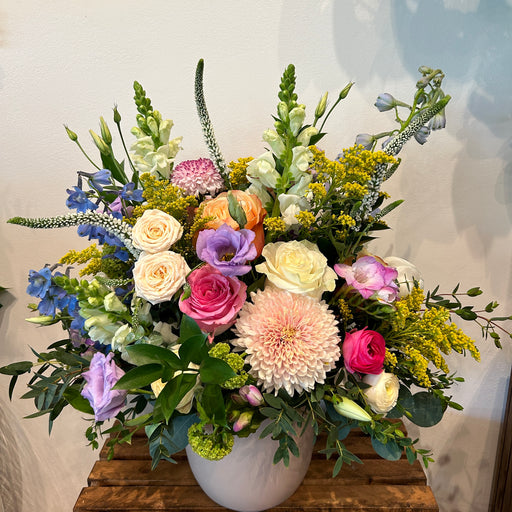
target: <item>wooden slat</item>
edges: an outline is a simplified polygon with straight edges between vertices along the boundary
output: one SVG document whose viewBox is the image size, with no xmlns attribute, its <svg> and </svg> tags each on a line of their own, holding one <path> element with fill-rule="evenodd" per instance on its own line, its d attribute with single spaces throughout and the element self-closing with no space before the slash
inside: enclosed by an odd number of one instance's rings
<svg viewBox="0 0 512 512">
<path fill-rule="evenodd" d="M 311 463 L 305 478 L 303 485 L 329 486 L 334 485 L 369 485 L 373 484 L 418 485 L 426 485 L 426 477 L 418 461 L 412 466 L 404 459 L 395 462 L 382 459 L 376 459 L 360 464 L 344 465 L 339 474 L 334 480 L 331 476 L 335 461 L 315 459 Z M 186 486 L 197 485 L 192 472 L 187 463 L 172 464 L 163 460 L 152 472 L 150 461 L 130 460 L 113 460 L 111 461 L 99 461 L 95 463 L 88 480 L 88 485 L 93 486 Z"/>
<path fill-rule="evenodd" d="M 363 460 L 363 464 L 344 465 L 336 478 L 332 480 L 331 475 L 335 460 L 325 460 L 325 455 L 317 453 L 325 444 L 325 436 L 318 439 L 312 461 L 304 481 L 295 494 L 284 503 L 270 510 L 277 512 L 439 512 L 434 496 L 426 483 L 426 478 L 419 462 L 410 465 L 405 458 L 395 462 L 387 461 L 376 456 L 369 438 L 358 431 L 354 431 L 344 442 L 349 450 Z M 75 505 L 74 512 L 163 512 L 168 511 L 219 512 L 228 510 L 211 501 L 196 483 L 188 464 L 184 451 L 175 455 L 178 465 L 163 461 L 152 472 L 146 437 L 138 435 L 133 438 L 131 445 L 119 445 L 115 447 L 113 461 L 105 460 L 108 450 L 105 445 L 89 476 L 88 487 L 83 489 Z"/>
<path fill-rule="evenodd" d="M 147 437 L 133 437 L 131 444 L 126 443 L 114 446 L 114 454 L 113 459 L 130 460 L 151 460 L 148 448 Z M 379 458 L 371 444 L 371 439 L 358 431 L 352 433 L 347 439 L 343 441 L 347 449 L 362 459 L 372 459 Z M 313 458 L 318 458 L 325 459 L 325 455 L 317 452 L 325 447 L 326 436 L 321 436 L 317 441 Z M 100 460 L 107 460 L 109 448 L 106 441 L 100 452 Z M 181 452 L 172 456 L 176 460 L 186 460 L 185 452 Z"/>
<path fill-rule="evenodd" d="M 313 486 L 301 486 L 293 496 L 283 503 L 269 510 L 269 512 L 334 512 L 338 511 L 379 512 L 439 512 L 430 488 L 425 486 L 393 486 L 377 485 L 370 488 L 365 485 L 348 485 L 346 486 L 332 486 L 327 490 Z M 83 489 L 73 512 L 134 512 L 138 511 L 171 512 L 179 511 L 184 512 L 219 512 L 228 510 L 214 503 L 198 488 L 193 490 L 185 486 L 168 486 L 164 487 L 143 486 L 139 487 L 91 487 Z"/>
</svg>

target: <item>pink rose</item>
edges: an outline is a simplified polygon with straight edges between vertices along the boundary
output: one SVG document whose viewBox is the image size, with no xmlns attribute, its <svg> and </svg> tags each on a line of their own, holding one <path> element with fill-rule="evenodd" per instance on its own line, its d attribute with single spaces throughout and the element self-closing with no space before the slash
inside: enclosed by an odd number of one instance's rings
<svg viewBox="0 0 512 512">
<path fill-rule="evenodd" d="M 233 325 L 239 312 L 246 299 L 246 284 L 234 277 L 225 276 L 213 267 L 207 264 L 191 272 L 187 280 L 190 287 L 190 297 L 179 301 L 179 307 L 182 312 L 196 321 L 201 330 L 215 335 L 223 332 Z"/>
<path fill-rule="evenodd" d="M 382 335 L 377 332 L 365 328 L 351 333 L 346 333 L 342 348 L 345 367 L 351 373 L 358 372 L 366 374 L 379 374 L 382 372 L 385 355 L 385 341 Z"/>
</svg>

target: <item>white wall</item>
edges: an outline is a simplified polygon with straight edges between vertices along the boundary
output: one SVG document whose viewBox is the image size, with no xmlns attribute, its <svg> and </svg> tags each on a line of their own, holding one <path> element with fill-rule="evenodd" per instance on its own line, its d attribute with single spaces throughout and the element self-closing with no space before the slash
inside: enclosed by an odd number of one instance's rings
<svg viewBox="0 0 512 512">
<path fill-rule="evenodd" d="M 75 170 L 90 168 L 61 128 L 67 122 L 89 150 L 88 128 L 98 128 L 99 114 L 110 118 L 112 105 L 118 103 L 127 132 L 134 117 L 131 84 L 137 78 L 148 91 L 156 108 L 175 121 L 175 135 L 184 135 L 182 158 L 207 156 L 193 102 L 193 76 L 197 60 L 204 57 L 207 102 L 226 160 L 262 152 L 261 132 L 271 125 L 280 75 L 288 62 L 297 65 L 299 99 L 313 108 L 325 89 L 335 94 L 350 80 L 357 82 L 349 97 L 328 123 L 329 136 L 321 142 L 330 156 L 353 143 L 355 134 L 387 128 L 393 120 L 372 106 L 378 93 L 387 92 L 408 100 L 420 65 L 441 67 L 447 75 L 444 89 L 454 97 L 448 108 L 448 126 L 421 147 L 412 141 L 403 153 L 403 165 L 385 189 L 407 202 L 389 218 L 394 230 L 385 233 L 375 246 L 384 255 L 395 254 L 413 260 L 422 269 L 427 285 L 450 290 L 459 280 L 464 288 L 479 285 L 511 313 L 512 169 L 511 158 L 512 4 L 510 0 L 437 0 L 423 1 L 355 0 L 173 1 L 69 1 L 4 0 L 0 6 L 0 176 L 0 284 L 11 289 L 0 301 L 7 305 L 0 311 L 0 364 L 30 358 L 29 345 L 40 351 L 60 336 L 59 329 L 38 329 L 25 323 L 27 271 L 55 261 L 69 249 L 85 247 L 72 230 L 38 233 L 4 223 L 11 216 L 46 216 L 65 213 L 65 189 L 75 184 Z M 509 340 L 500 353 L 487 342 L 481 343 L 482 363 L 459 357 L 451 360 L 452 367 L 468 380 L 454 391 L 454 400 L 465 405 L 464 413 L 448 413 L 441 425 L 420 432 L 422 446 L 434 449 L 437 462 L 428 469 L 429 480 L 443 512 L 486 512 L 512 354 Z M 30 401 L 7 401 L 8 378 L 0 375 L 0 510 L 7 512 L 70 511 L 98 454 L 87 448 L 83 432 L 87 424 L 74 412 L 65 413 L 48 438 L 46 419 L 22 420 L 33 411 Z"/>
</svg>

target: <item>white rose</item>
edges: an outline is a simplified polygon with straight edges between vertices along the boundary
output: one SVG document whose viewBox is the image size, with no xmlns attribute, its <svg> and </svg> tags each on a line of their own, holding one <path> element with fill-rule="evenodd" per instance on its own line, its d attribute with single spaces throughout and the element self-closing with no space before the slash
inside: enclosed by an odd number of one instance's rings
<svg viewBox="0 0 512 512">
<path fill-rule="evenodd" d="M 132 240 L 135 247 L 147 253 L 154 253 L 166 251 L 171 247 L 171 245 L 181 238 L 183 234 L 183 227 L 175 218 L 163 211 L 156 209 L 149 209 L 138 219 L 132 231 Z"/>
<path fill-rule="evenodd" d="M 363 378 L 363 382 L 368 383 L 371 387 L 364 390 L 368 402 L 372 410 L 378 414 L 384 414 L 393 409 L 397 401 L 399 393 L 399 381 L 395 374 L 383 372 L 377 375 L 367 375 Z"/>
<path fill-rule="evenodd" d="M 418 281 L 420 288 L 423 288 L 424 284 L 422 276 L 417 267 L 410 262 L 400 257 L 391 256 L 383 259 L 387 265 L 396 269 L 398 273 L 397 280 L 399 287 L 399 298 L 409 295 L 414 286 L 414 280 Z"/>
<path fill-rule="evenodd" d="M 169 251 L 166 251 L 154 254 L 142 253 L 138 260 L 134 266 L 133 273 L 135 285 L 135 291 L 138 296 L 143 298 L 152 304 L 155 304 L 171 300 L 173 296 L 186 282 L 186 277 L 190 270 L 184 258 L 179 254 Z"/>
<path fill-rule="evenodd" d="M 263 249 L 262 254 L 266 261 L 256 266 L 257 271 L 266 275 L 269 281 L 277 287 L 295 293 L 305 294 L 319 299 L 323 292 L 334 290 L 337 274 L 327 264 L 327 260 L 315 244 L 306 240 L 300 241 L 280 242 L 267 244 Z"/>
</svg>

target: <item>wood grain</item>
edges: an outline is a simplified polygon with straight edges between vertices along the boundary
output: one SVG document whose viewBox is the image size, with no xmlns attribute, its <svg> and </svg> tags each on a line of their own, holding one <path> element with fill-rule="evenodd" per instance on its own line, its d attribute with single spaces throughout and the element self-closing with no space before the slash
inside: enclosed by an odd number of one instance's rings
<svg viewBox="0 0 512 512">
<path fill-rule="evenodd" d="M 405 458 L 395 462 L 387 461 L 378 457 L 372 449 L 369 438 L 356 431 L 351 433 L 345 443 L 350 450 L 363 460 L 363 464 L 344 465 L 337 478 L 331 479 L 334 462 L 317 453 L 326 441 L 323 437 L 318 440 L 310 467 L 302 485 L 295 494 L 282 504 L 270 510 L 276 512 L 345 512 L 349 511 L 368 512 L 440 512 L 431 490 L 426 484 L 425 474 L 419 462 L 410 465 Z M 178 465 L 162 461 L 155 470 L 151 471 L 151 462 L 145 437 L 135 435 L 131 444 L 115 446 L 113 461 L 106 461 L 108 449 L 104 446 L 100 454 L 100 459 L 94 464 L 88 479 L 88 487 L 82 489 L 74 508 L 74 512 L 169 512 L 174 511 L 189 512 L 219 512 L 228 510 L 210 500 L 197 484 L 189 467 L 184 452 L 175 455 Z"/>
</svg>

